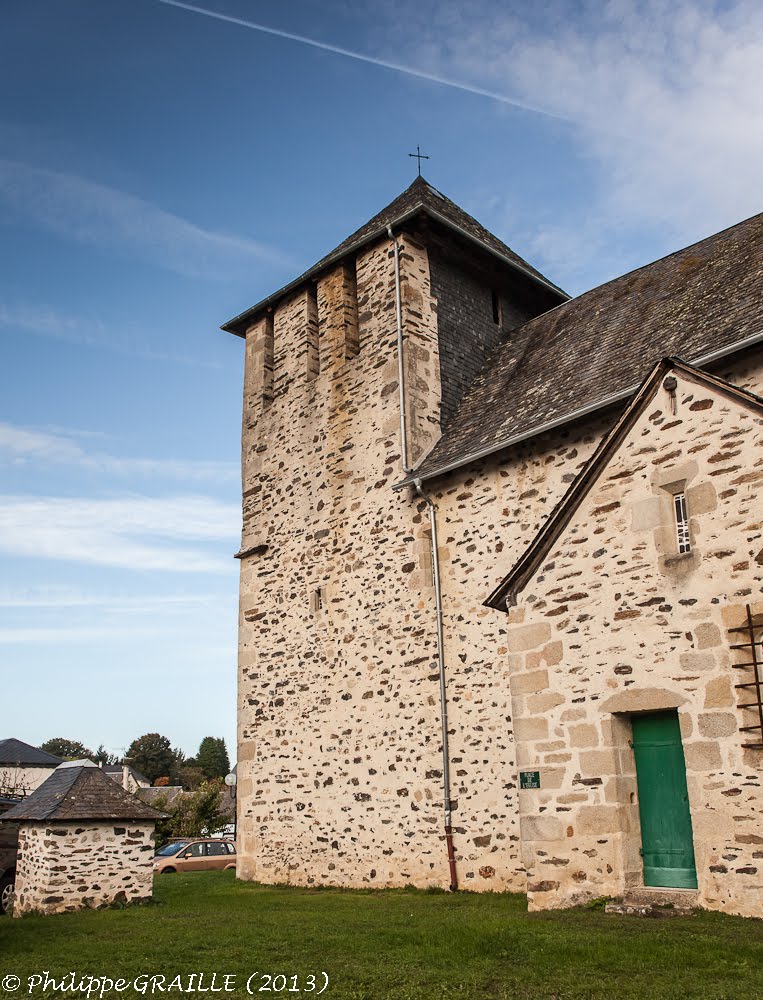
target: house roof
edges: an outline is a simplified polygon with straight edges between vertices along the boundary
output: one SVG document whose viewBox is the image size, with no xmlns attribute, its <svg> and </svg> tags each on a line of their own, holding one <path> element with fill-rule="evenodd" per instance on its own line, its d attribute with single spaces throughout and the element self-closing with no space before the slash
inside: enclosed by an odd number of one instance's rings
<svg viewBox="0 0 763 1000">
<path fill-rule="evenodd" d="M 585 293 L 529 321 L 497 348 L 463 399 L 437 443 L 414 472 L 395 488 L 442 474 L 630 396 L 637 389 L 646 361 L 677 354 L 699 365 L 763 339 L 763 213 Z"/>
<path fill-rule="evenodd" d="M 564 292 L 452 201 L 419 176 L 411 185 L 380 212 L 301 275 L 274 293 L 224 324 L 222 330 L 243 336 L 258 314 L 306 282 L 374 240 L 386 235 L 388 227 L 395 227 L 419 214 L 424 214 L 449 229 L 458 231 L 461 235 L 513 268 L 564 299 L 568 297 Z"/>
<path fill-rule="evenodd" d="M 4 814 L 3 819 L 18 821 L 71 820 L 157 820 L 163 818 L 163 814 L 124 790 L 96 766 L 91 764 L 59 768 L 41 785 L 18 805 Z"/>
<path fill-rule="evenodd" d="M 738 387 L 719 377 L 706 372 L 675 358 L 666 358 L 656 364 L 632 400 L 610 430 L 519 560 L 485 601 L 485 606 L 501 610 L 514 603 L 517 595 L 531 580 L 561 534 L 638 418 L 651 401 L 666 375 L 673 371 L 711 391 L 721 394 L 763 415 L 763 398 Z"/>
<path fill-rule="evenodd" d="M 124 765 L 118 765 L 104 764 L 102 768 L 103 772 L 110 776 L 117 777 L 121 780 Z M 149 785 L 151 784 L 145 776 L 134 768 L 128 766 L 129 773 L 138 783 L 142 781 Z"/>
<path fill-rule="evenodd" d="M 154 803 L 158 801 L 162 804 L 168 804 L 174 801 L 177 796 L 183 794 L 183 790 L 182 786 L 151 786 L 139 789 L 137 794 L 142 801 L 150 803 Z"/>
<path fill-rule="evenodd" d="M 62 763 L 62 759 L 14 738 L 7 738 L 0 741 L 0 765 L 49 767 L 54 768 Z"/>
</svg>

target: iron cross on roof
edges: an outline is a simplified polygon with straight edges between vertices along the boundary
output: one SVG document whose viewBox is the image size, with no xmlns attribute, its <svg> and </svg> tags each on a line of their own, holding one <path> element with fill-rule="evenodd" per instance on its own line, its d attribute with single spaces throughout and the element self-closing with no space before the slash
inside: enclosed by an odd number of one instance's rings
<svg viewBox="0 0 763 1000">
<path fill-rule="evenodd" d="M 421 176 L 421 159 L 428 159 L 431 157 L 429 155 L 421 154 L 420 151 L 420 145 L 417 144 L 417 154 L 409 153 L 409 157 L 413 157 L 417 158 L 418 164 L 418 175 Z"/>
</svg>

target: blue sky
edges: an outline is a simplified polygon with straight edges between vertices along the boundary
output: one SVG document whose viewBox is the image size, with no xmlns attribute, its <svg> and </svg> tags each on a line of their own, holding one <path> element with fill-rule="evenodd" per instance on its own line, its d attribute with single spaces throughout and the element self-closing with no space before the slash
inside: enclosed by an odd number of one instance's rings
<svg viewBox="0 0 763 1000">
<path fill-rule="evenodd" d="M 763 10 L 758 2 L 694 0 L 627 2 L 383 2 L 211 0 L 196 5 L 229 21 L 160 0 L 5 0 L 0 11 L 0 236 L 3 260 L 0 287 L 0 650 L 6 735 L 37 743 L 57 734 L 117 750 L 145 731 L 160 731 L 190 754 L 205 734 L 223 736 L 234 749 L 237 571 L 242 344 L 218 325 L 299 273 L 390 201 L 416 174 L 407 153 L 421 143 L 427 178 L 570 292 L 577 293 L 760 211 L 763 152 Z"/>
</svg>

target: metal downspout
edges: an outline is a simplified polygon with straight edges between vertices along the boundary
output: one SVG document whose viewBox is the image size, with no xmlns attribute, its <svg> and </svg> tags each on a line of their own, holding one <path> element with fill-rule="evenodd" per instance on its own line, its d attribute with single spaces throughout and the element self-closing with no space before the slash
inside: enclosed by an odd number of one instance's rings
<svg viewBox="0 0 763 1000">
<path fill-rule="evenodd" d="M 397 335 L 397 350 L 400 420 L 401 462 L 404 473 L 408 474 L 412 471 L 408 457 L 406 415 L 406 397 L 404 371 L 404 349 L 400 274 L 399 245 L 396 238 L 393 234 L 391 226 L 387 226 L 387 231 L 389 238 L 393 245 L 395 265 L 395 304 Z"/>
<path fill-rule="evenodd" d="M 447 713 L 442 597 L 439 562 L 436 513 L 436 508 L 430 497 L 423 492 L 421 480 L 417 479 L 413 482 L 417 492 L 427 505 L 430 519 L 433 573 L 436 603 L 438 659 L 442 740 L 444 825 L 450 876 L 450 890 L 455 892 L 458 888 L 451 820 L 450 772 L 449 761 L 449 745 Z"/>
<path fill-rule="evenodd" d="M 423 492 L 420 479 L 413 482 L 418 493 L 428 506 L 430 519 L 433 573 L 436 603 L 438 664 L 439 670 L 440 706 L 442 737 L 444 823 L 450 877 L 450 889 L 454 892 L 458 889 L 451 821 L 450 775 L 445 672 L 442 600 L 437 535 L 436 508 L 430 497 Z M 394 249 L 395 269 L 395 301 L 400 419 L 401 461 L 405 475 L 412 471 L 409 463 L 407 441 L 404 347 L 401 293 L 399 245 L 390 225 L 387 232 Z"/>
</svg>

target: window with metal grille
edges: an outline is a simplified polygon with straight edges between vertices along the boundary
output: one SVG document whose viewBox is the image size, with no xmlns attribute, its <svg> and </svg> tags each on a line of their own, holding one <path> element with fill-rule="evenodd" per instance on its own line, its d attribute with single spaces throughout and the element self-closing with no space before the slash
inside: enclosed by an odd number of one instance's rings
<svg viewBox="0 0 763 1000">
<path fill-rule="evenodd" d="M 689 523 L 686 499 L 685 493 L 681 492 L 674 495 L 674 505 L 678 550 L 680 554 L 691 552 L 691 546 L 689 530 Z"/>
</svg>

